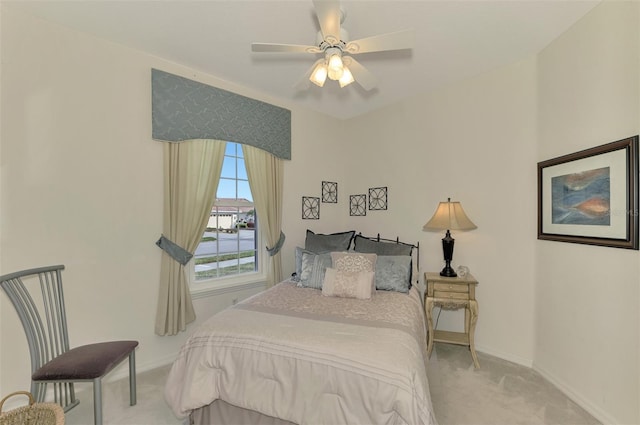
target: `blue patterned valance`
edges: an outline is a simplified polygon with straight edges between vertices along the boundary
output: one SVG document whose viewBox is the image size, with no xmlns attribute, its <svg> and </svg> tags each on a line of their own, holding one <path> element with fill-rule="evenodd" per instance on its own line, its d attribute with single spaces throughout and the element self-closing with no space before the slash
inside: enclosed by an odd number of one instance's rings
<svg viewBox="0 0 640 425">
<path fill-rule="evenodd" d="M 158 70 L 152 68 L 152 137 L 156 140 L 174 142 L 195 139 L 215 139 L 251 145 L 265 150 L 282 159 L 291 159 L 291 111 L 263 102 Z"/>
</svg>

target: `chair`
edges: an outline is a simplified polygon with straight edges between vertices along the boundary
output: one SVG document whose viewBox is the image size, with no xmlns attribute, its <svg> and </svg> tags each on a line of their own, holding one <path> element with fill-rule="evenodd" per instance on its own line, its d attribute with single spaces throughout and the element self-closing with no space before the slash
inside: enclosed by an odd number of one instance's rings
<svg viewBox="0 0 640 425">
<path fill-rule="evenodd" d="M 30 353 L 32 375 L 31 392 L 39 403 L 44 401 L 47 391 L 47 384 L 52 384 L 55 402 L 61 405 L 65 412 L 76 406 L 80 402 L 75 397 L 74 382 L 93 382 L 94 411 L 94 421 L 96 425 L 102 425 L 102 378 L 128 357 L 129 367 L 130 406 L 136 405 L 135 349 L 138 345 L 138 341 L 112 341 L 85 345 L 70 349 L 68 339 L 67 324 L 62 281 L 63 265 L 53 266 L 31 269 L 0 276 L 0 284 L 15 308 L 25 331 Z"/>
</svg>

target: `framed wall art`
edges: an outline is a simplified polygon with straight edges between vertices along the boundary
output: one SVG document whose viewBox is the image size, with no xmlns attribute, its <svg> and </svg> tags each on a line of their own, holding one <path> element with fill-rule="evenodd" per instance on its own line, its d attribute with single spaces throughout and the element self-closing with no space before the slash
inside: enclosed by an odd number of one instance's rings
<svg viewBox="0 0 640 425">
<path fill-rule="evenodd" d="M 350 195 L 350 216 L 366 216 L 367 205 L 366 202 L 366 194 L 359 194 L 357 195 Z"/>
<path fill-rule="evenodd" d="M 375 188 L 369 188 L 369 210 L 387 210 L 387 187 L 379 187 Z"/>
<path fill-rule="evenodd" d="M 320 197 L 312 197 L 302 196 L 302 219 L 313 219 L 318 220 L 320 217 Z"/>
<path fill-rule="evenodd" d="M 638 250 L 638 135 L 621 140 L 538 163 L 538 239 L 622 248 Z"/>
<path fill-rule="evenodd" d="M 338 186 L 337 182 L 322 181 L 322 203 L 338 203 Z"/>
</svg>

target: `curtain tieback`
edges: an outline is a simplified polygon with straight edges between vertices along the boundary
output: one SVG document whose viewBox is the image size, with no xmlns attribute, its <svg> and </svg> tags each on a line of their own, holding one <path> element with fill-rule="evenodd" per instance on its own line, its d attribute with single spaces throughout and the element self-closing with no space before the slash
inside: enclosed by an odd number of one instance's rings
<svg viewBox="0 0 640 425">
<path fill-rule="evenodd" d="M 281 230 L 280 235 L 280 236 L 278 240 L 274 246 L 270 248 L 268 246 L 266 249 L 270 256 L 273 256 L 277 254 L 281 249 L 284 243 L 285 239 L 285 235 Z"/>
<path fill-rule="evenodd" d="M 156 245 L 166 252 L 170 256 L 176 261 L 182 265 L 186 265 L 193 256 L 192 254 L 180 246 L 168 239 L 162 234 L 160 238 L 156 243 Z"/>
</svg>

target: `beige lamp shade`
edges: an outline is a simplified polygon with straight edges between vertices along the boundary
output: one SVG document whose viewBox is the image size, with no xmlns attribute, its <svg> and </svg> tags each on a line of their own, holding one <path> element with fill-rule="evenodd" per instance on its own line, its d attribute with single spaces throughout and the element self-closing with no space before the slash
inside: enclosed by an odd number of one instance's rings
<svg viewBox="0 0 640 425">
<path fill-rule="evenodd" d="M 427 231 L 428 230 L 436 231 L 443 230 L 472 230 L 478 227 L 468 218 L 459 202 L 451 202 L 450 199 L 448 201 L 439 203 L 437 209 L 431 219 L 423 226 L 423 230 Z"/>
</svg>

